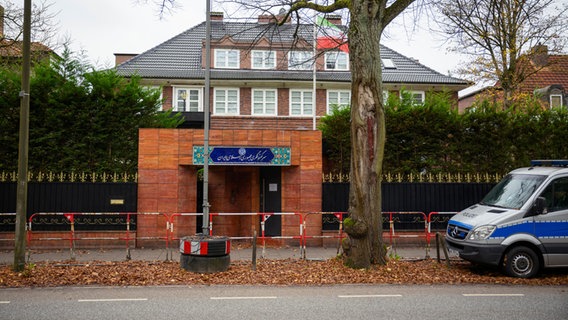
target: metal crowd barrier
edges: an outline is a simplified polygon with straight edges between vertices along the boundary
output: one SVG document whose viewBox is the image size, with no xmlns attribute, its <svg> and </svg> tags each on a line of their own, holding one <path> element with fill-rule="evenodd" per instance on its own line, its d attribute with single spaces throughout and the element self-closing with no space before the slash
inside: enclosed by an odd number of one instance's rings
<svg viewBox="0 0 568 320">
<path fill-rule="evenodd" d="M 432 236 L 435 236 L 435 233 L 441 231 L 446 232 L 447 224 L 451 217 L 458 213 L 456 212 L 430 212 L 428 215 L 428 220 L 427 241 L 427 245 L 430 246 Z M 437 223 L 445 225 L 443 229 L 437 229 L 433 231 L 432 225 Z"/>
<path fill-rule="evenodd" d="M 125 241 L 126 251 L 126 259 L 131 259 L 130 248 L 130 240 L 153 239 L 159 239 L 167 241 L 167 237 L 147 237 L 143 238 L 137 237 L 131 237 L 131 216 L 150 215 L 163 215 L 160 213 L 147 213 L 125 212 L 116 212 L 88 213 L 80 212 L 82 213 L 44 212 L 32 214 L 28 219 L 28 222 L 26 228 L 27 240 L 28 260 L 30 253 L 29 248 L 32 241 L 69 241 L 70 257 L 73 261 L 75 258 L 75 242 L 79 240 L 114 240 Z M 75 218 L 79 216 L 125 216 L 125 230 L 117 230 L 117 233 L 123 232 L 126 234 L 122 237 L 78 237 L 75 228 Z M 63 233 L 68 233 L 68 237 L 44 237 L 35 239 L 33 238 L 34 226 L 34 220 L 44 216 L 64 217 L 69 225 L 69 231 L 63 231 Z M 169 220 L 167 216 L 165 220 Z"/>
<path fill-rule="evenodd" d="M 310 212 L 304 215 L 304 225 L 303 229 L 306 230 L 306 222 L 310 216 L 319 216 L 323 220 L 323 215 L 331 215 L 337 220 L 339 225 L 337 230 L 337 234 L 333 235 L 329 235 L 309 236 L 305 233 L 304 235 L 304 239 L 303 258 L 305 258 L 306 250 L 306 245 L 307 239 L 329 239 L 329 238 L 338 240 L 337 245 L 337 254 L 340 254 L 341 241 L 344 237 L 343 230 L 343 215 L 348 212 Z"/>
<path fill-rule="evenodd" d="M 165 241 L 166 253 L 166 260 L 173 258 L 171 242 L 179 239 L 174 230 L 178 218 L 186 216 L 201 216 L 203 213 L 176 213 L 168 214 L 156 212 L 120 213 L 81 213 L 44 212 L 32 214 L 29 219 L 26 227 L 28 246 L 32 241 L 43 240 L 50 240 L 69 241 L 71 259 L 75 259 L 75 240 L 116 240 L 125 241 L 126 251 L 126 258 L 130 260 L 130 241 L 143 240 L 156 240 Z M 338 238 L 338 244 L 337 250 L 339 254 L 341 240 L 346 236 L 343 230 L 343 215 L 348 212 L 311 212 L 307 213 L 287 212 L 249 212 L 245 213 L 209 213 L 209 225 L 210 233 L 213 234 L 213 216 L 260 216 L 261 233 L 259 237 L 262 241 L 263 248 L 262 255 L 265 255 L 266 239 L 298 239 L 300 244 L 300 254 L 301 258 L 306 258 L 306 244 L 308 239 Z M 416 237 L 424 237 L 426 240 L 428 257 L 431 238 L 434 233 L 431 228 L 433 224 L 445 224 L 457 212 L 431 212 L 427 215 L 422 212 L 383 212 L 382 224 L 388 222 L 389 228 L 383 232 L 388 232 L 389 244 L 393 246 L 395 238 Z M 121 237 L 77 237 L 75 229 L 75 216 L 100 216 L 102 215 L 121 216 L 126 216 L 125 230 L 116 231 L 126 233 Z M 48 237 L 32 239 L 34 220 L 44 216 L 64 216 L 70 227 L 67 237 Z M 165 232 L 164 236 L 131 237 L 131 216 L 157 215 L 165 217 Z M 265 230 L 266 222 L 271 216 L 298 216 L 298 235 L 280 236 L 267 236 Z M 307 235 L 307 219 L 317 216 L 321 217 L 325 215 L 332 215 L 339 222 L 337 233 L 332 235 Z M 409 234 L 399 233 L 398 225 L 405 223 L 423 225 L 424 234 Z M 253 239 L 253 236 L 229 236 L 228 239 Z M 414 215 L 413 221 L 402 221 L 401 216 Z M 14 215 L 16 213 L 0 214 L 1 215 Z M 0 239 L 5 241 L 14 239 Z"/>
<path fill-rule="evenodd" d="M 0 224 L 12 224 L 11 220 L 7 222 L 8 219 L 13 220 L 14 220 L 13 223 L 15 226 L 16 213 L 0 213 L 0 219 L 2 219 L 1 223 Z M 6 241 L 10 242 L 11 241 L 15 241 L 15 237 L 11 238 L 0 238 L 0 241 Z"/>
<path fill-rule="evenodd" d="M 254 213 L 210 213 L 210 232 L 213 233 L 213 216 L 258 216 L 261 218 L 260 223 L 261 231 L 260 236 L 256 238 L 262 240 L 262 257 L 265 257 L 266 241 L 268 239 L 298 239 L 300 243 L 300 254 L 303 255 L 304 253 L 305 245 L 303 245 L 305 237 L 303 231 L 303 217 L 301 213 L 293 212 L 258 212 Z M 266 236 L 266 232 L 265 228 L 266 222 L 269 218 L 276 215 L 285 216 L 297 216 L 299 219 L 299 235 L 295 236 Z M 229 237 L 229 239 L 252 239 L 252 236 L 248 236 L 246 237 Z"/>
</svg>

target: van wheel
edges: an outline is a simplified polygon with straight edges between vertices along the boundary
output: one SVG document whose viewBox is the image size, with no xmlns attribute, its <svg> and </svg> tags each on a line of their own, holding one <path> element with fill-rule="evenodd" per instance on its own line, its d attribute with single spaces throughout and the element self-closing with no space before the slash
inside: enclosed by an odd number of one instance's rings
<svg viewBox="0 0 568 320">
<path fill-rule="evenodd" d="M 512 248 L 512 249 L 506 253 L 505 269 L 506 272 L 509 276 L 521 278 L 528 278 L 532 277 L 538 273 L 540 266 L 540 262 L 536 253 L 531 249 L 527 247 L 521 246 Z"/>
</svg>

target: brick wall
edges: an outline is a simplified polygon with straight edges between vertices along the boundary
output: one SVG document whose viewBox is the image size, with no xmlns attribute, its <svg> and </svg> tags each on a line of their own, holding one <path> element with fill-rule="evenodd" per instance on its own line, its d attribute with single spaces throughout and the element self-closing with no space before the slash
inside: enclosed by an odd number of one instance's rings
<svg viewBox="0 0 568 320">
<path fill-rule="evenodd" d="M 197 204 L 197 167 L 193 165 L 193 145 L 203 145 L 203 130 L 191 129 L 141 129 L 139 137 L 139 191 L 138 208 L 139 212 L 158 212 L 169 214 L 180 212 L 196 212 Z M 282 167 L 282 212 L 305 212 L 321 211 L 321 193 L 322 156 L 321 131 L 259 130 L 231 129 L 227 127 L 234 126 L 237 119 L 226 119 L 227 128 L 223 130 L 211 128 L 209 140 L 210 146 L 275 146 L 291 148 L 291 166 Z M 209 212 L 257 212 L 259 208 L 259 174 L 258 167 L 250 166 L 209 166 L 209 201 L 212 205 Z M 231 236 L 250 236 L 258 224 L 258 218 L 249 216 L 229 217 L 223 216 L 213 218 L 213 233 Z M 139 216 L 137 229 L 138 237 L 154 237 L 161 234 L 163 222 L 159 216 Z M 195 233 L 196 218 L 177 219 L 175 233 L 179 237 Z M 298 235 L 298 217 L 291 216 L 282 218 L 282 235 Z M 308 234 L 321 234 L 321 222 L 314 219 L 308 225 Z"/>
</svg>

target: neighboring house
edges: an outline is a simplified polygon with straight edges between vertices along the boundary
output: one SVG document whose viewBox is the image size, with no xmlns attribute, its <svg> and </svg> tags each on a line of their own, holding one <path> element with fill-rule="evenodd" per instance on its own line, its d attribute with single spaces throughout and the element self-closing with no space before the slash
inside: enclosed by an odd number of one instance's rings
<svg viewBox="0 0 568 320">
<path fill-rule="evenodd" d="M 0 65 L 22 64 L 21 63 L 23 57 L 22 48 L 22 41 L 0 40 Z M 53 50 L 46 46 L 41 43 L 34 42 L 30 44 L 30 51 L 32 60 L 32 63 L 53 57 L 55 54 Z"/>
<path fill-rule="evenodd" d="M 528 76 L 521 84 L 516 93 L 534 95 L 541 99 L 544 106 L 551 108 L 568 106 L 568 55 L 549 55 L 547 46 L 541 45 L 532 49 L 536 53 L 524 66 L 524 72 Z M 486 87 L 460 96 L 459 103 L 460 113 L 473 104 L 476 100 L 491 97 L 491 99 L 500 98 L 499 91 L 500 93 L 499 82 L 492 87 Z"/>
<path fill-rule="evenodd" d="M 549 55 L 547 46 L 540 46 L 538 53 L 531 61 L 530 67 L 534 73 L 521 84 L 520 93 L 533 93 L 543 100 L 543 101 L 549 108 L 560 107 L 564 107 L 568 106 L 568 55 Z"/>
<path fill-rule="evenodd" d="M 11 39 L 8 39 L 4 33 L 4 8 L 0 5 L 0 65 L 7 65 L 20 64 L 23 56 L 22 41 L 15 41 Z M 30 45 L 30 50 L 33 63 L 35 61 L 40 61 L 55 55 L 52 49 L 39 42 L 32 42 Z"/>
<path fill-rule="evenodd" d="M 200 24 L 139 55 L 116 54 L 118 74 L 128 77 L 139 75 L 144 85 L 161 87 L 164 109 L 182 112 L 188 121 L 179 129 L 144 129 L 140 130 L 138 212 L 200 212 L 202 203 L 199 199 L 197 173 L 203 164 L 204 150 L 203 111 L 210 111 L 210 161 L 208 198 L 211 205 L 210 212 L 321 212 L 322 178 L 322 133 L 313 128 L 320 117 L 326 115 L 334 105 L 349 105 L 351 99 L 349 57 L 344 46 L 328 50 L 317 50 L 315 102 L 313 95 L 313 25 L 299 25 L 288 22 L 278 27 L 269 16 L 260 16 L 257 22 L 223 22 L 223 13 L 211 13 L 211 92 L 204 93 L 205 71 L 205 23 Z M 423 102 L 428 93 L 434 91 L 451 91 L 457 100 L 457 92 L 470 84 L 465 81 L 443 75 L 382 45 L 381 50 L 385 96 L 399 93 L 401 89 L 411 92 L 417 103 Z M 253 228 L 259 229 L 259 222 L 249 216 L 215 217 L 214 232 L 234 236 L 250 236 Z M 297 216 L 273 216 L 266 223 L 266 235 L 297 235 L 299 230 L 291 223 Z M 141 237 L 159 233 L 155 219 L 139 216 L 138 231 Z M 319 236 L 322 232 L 322 220 L 311 219 L 306 225 L 308 235 Z M 194 219 L 178 230 L 194 230 L 200 227 Z M 341 26 L 341 17 L 327 16 L 330 22 Z M 204 94 L 210 96 L 210 106 L 204 106 Z"/>
</svg>

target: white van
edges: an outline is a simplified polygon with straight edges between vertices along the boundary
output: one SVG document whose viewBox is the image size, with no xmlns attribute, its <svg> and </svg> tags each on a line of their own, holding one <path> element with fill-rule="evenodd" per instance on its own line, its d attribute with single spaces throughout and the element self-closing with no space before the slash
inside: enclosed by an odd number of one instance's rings
<svg viewBox="0 0 568 320">
<path fill-rule="evenodd" d="M 449 221 L 445 238 L 450 250 L 457 251 L 460 257 L 472 262 L 503 267 L 510 276 L 528 278 L 537 274 L 542 267 L 568 267 L 568 160 L 533 160 L 530 167 L 517 169 L 509 173 L 489 192 L 481 202 L 458 213 Z"/>
</svg>

